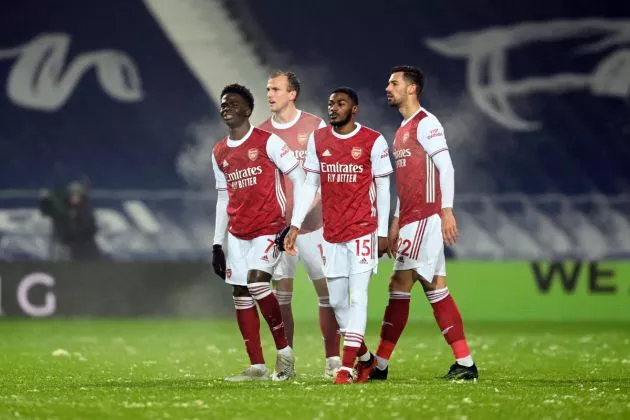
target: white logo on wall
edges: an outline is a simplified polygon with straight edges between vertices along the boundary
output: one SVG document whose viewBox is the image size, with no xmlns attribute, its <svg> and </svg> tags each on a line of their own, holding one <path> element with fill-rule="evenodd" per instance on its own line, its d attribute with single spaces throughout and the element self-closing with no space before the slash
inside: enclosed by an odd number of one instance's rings
<svg viewBox="0 0 630 420">
<path fill-rule="evenodd" d="M 17 47 L 8 49 L 0 49 L 0 59 L 15 59 L 6 81 L 6 92 L 9 99 L 16 105 L 42 111 L 56 111 L 64 105 L 78 85 L 84 73 L 93 68 L 100 85 L 104 92 L 114 99 L 123 102 L 137 102 L 143 98 L 140 74 L 134 61 L 125 53 L 115 50 L 98 50 L 80 54 L 68 62 L 68 52 L 71 40 L 69 35 L 52 33 L 39 35 L 30 41 Z"/>
<path fill-rule="evenodd" d="M 467 59 L 467 87 L 474 101 L 489 117 L 506 127 L 518 131 L 533 131 L 541 128 L 539 121 L 529 121 L 521 117 L 514 111 L 510 99 L 538 93 L 561 93 L 587 89 L 592 95 L 622 98 L 628 98 L 630 94 L 630 19 L 583 19 L 579 20 L 554 20 L 546 22 L 528 22 L 506 27 L 489 28 L 480 31 L 459 33 L 440 39 L 429 39 L 425 42 L 432 49 L 448 57 Z M 533 43 L 556 42 L 570 39 L 591 40 L 569 53 L 576 58 L 588 54 L 610 52 L 593 67 L 592 73 L 559 73 L 543 77 L 538 76 L 515 80 L 507 80 L 508 53 L 513 49 Z"/>
<path fill-rule="evenodd" d="M 56 309 L 56 296 L 51 289 L 55 286 L 55 281 L 53 277 L 47 273 L 35 272 L 24 276 L 20 281 L 17 288 L 16 295 L 17 301 L 20 308 L 24 314 L 34 317 L 45 317 L 53 315 Z M 34 304 L 29 298 L 29 293 L 31 289 L 38 286 L 43 286 L 47 288 L 43 304 Z M 0 277 L 0 304 L 2 303 L 1 288 L 2 283 Z M 3 315 L 2 307 L 0 305 L 0 315 Z"/>
</svg>

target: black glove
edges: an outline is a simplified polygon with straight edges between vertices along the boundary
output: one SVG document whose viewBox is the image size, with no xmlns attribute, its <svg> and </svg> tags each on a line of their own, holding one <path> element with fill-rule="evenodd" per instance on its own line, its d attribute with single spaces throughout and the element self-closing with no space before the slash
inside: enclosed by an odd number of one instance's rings
<svg viewBox="0 0 630 420">
<path fill-rule="evenodd" d="M 225 280 L 226 276 L 226 261 L 224 252 L 220 244 L 214 244 L 212 252 L 212 265 L 215 273 L 220 277 Z"/>
<path fill-rule="evenodd" d="M 290 225 L 286 227 L 278 234 L 278 235 L 275 240 L 275 243 L 280 251 L 285 251 L 284 244 L 284 242 L 285 238 L 290 230 L 291 226 Z"/>
</svg>

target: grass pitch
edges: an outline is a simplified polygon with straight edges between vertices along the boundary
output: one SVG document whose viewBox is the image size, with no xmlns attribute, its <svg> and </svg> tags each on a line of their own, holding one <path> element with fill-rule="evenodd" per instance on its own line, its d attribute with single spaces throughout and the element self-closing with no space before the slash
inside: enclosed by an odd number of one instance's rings
<svg viewBox="0 0 630 420">
<path fill-rule="evenodd" d="M 317 324 L 311 321 L 296 322 L 297 379 L 287 383 L 226 383 L 223 378 L 238 372 L 247 365 L 242 341 L 234 321 L 198 320 L 5 320 L 0 323 L 0 418 L 79 419 L 105 418 L 190 419 L 224 418 L 239 419 L 290 418 L 294 419 L 445 418 L 471 419 L 504 418 L 630 418 L 630 325 L 603 323 L 561 324 L 539 323 L 468 323 L 466 327 L 470 345 L 480 370 L 480 380 L 476 383 L 456 383 L 439 379 L 453 362 L 450 351 L 433 323 L 411 322 L 405 331 L 390 367 L 390 378 L 387 382 L 335 387 L 321 376 L 324 367 L 323 348 Z M 267 366 L 273 370 L 276 355 L 267 329 L 263 333 Z M 378 323 L 371 322 L 366 336 L 371 347 L 377 344 Z"/>
</svg>

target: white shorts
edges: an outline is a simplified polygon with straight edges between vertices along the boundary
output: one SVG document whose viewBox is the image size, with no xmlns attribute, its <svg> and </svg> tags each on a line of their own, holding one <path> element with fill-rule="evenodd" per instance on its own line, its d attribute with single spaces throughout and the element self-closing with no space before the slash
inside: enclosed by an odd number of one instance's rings
<svg viewBox="0 0 630 420">
<path fill-rule="evenodd" d="M 405 225 L 400 229 L 399 236 L 396 259 L 394 265 L 394 271 L 413 269 L 428 282 L 432 282 L 435 276 L 446 276 L 446 269 L 444 253 L 444 245 L 441 227 L 441 219 L 439 215 L 435 214 L 427 218 Z"/>
<path fill-rule="evenodd" d="M 275 269 L 273 277 L 275 281 L 286 278 L 294 279 L 298 260 L 303 263 L 311 281 L 324 278 L 323 269 L 323 227 L 315 231 L 307 233 L 299 234 L 296 241 L 296 247 L 299 255 L 293 256 L 285 252 L 280 256 L 280 260 Z"/>
<path fill-rule="evenodd" d="M 350 277 L 348 275 L 371 271 L 376 275 L 378 263 L 376 231 L 374 232 L 353 240 L 341 243 L 330 243 L 324 240 L 323 245 L 323 250 L 324 274 L 327 278 L 340 277 Z"/>
<path fill-rule="evenodd" d="M 272 274 L 279 259 L 280 252 L 275 243 L 275 239 L 277 235 L 265 235 L 249 240 L 239 239 L 228 232 L 227 242 L 226 265 L 226 283 L 234 285 L 247 286 L 247 276 L 249 270 L 260 270 Z"/>
</svg>

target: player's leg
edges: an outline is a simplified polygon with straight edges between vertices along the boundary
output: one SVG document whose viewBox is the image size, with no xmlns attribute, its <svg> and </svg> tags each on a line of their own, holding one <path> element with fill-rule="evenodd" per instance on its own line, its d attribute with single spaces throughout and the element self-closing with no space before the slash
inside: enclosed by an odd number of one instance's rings
<svg viewBox="0 0 630 420">
<path fill-rule="evenodd" d="M 293 348 L 294 328 L 294 323 L 292 311 L 293 279 L 295 274 L 298 257 L 290 255 L 284 251 L 280 256 L 280 260 L 275 268 L 273 276 L 276 296 L 280 306 L 281 313 L 283 320 L 286 334 L 289 345 Z"/>
<path fill-rule="evenodd" d="M 428 300 L 432 307 L 435 319 L 442 334 L 454 353 L 456 360 L 446 377 L 458 379 L 474 379 L 478 377 L 477 369 L 473 362 L 464 332 L 463 320 L 456 304 L 448 289 L 446 282 L 446 270 L 444 254 L 444 245 L 441 230 L 441 220 L 437 214 L 427 219 L 426 228 L 426 238 L 422 245 L 422 253 L 426 255 L 425 264 L 415 269 L 421 277 L 421 283 Z"/>
<path fill-rule="evenodd" d="M 427 298 L 432 306 L 435 319 L 446 341 L 451 348 L 456 359 L 455 363 L 451 367 L 445 378 L 454 379 L 474 379 L 478 378 L 478 370 L 473 360 L 465 337 L 463 321 L 457 306 L 447 286 L 445 271 L 435 276 L 430 283 L 423 279 L 421 283 L 425 291 Z"/>
<path fill-rule="evenodd" d="M 291 348 L 288 343 L 278 300 L 271 290 L 270 283 L 273 271 L 279 257 L 279 252 L 274 242 L 275 236 L 269 235 L 256 238 L 251 241 L 252 245 L 247 255 L 248 266 L 249 270 L 247 276 L 247 286 L 251 295 L 255 299 L 259 309 L 270 329 L 278 352 L 276 371 L 273 376 L 273 380 L 285 380 L 294 375 L 294 365 L 295 359 Z"/>
<path fill-rule="evenodd" d="M 331 277 L 327 279 L 327 286 L 329 297 L 329 301 L 339 326 L 340 334 L 344 336 L 344 344 L 347 330 L 350 319 L 349 286 L 349 277 L 345 276 L 341 277 Z M 346 371 L 340 382 L 339 379 L 339 374 L 342 370 L 338 369 L 337 378 L 335 383 L 351 383 L 352 365 L 350 368 L 346 367 Z M 344 348 L 344 355 L 345 353 L 345 346 Z"/>
<path fill-rule="evenodd" d="M 389 300 L 386 308 L 381 326 L 379 345 L 376 352 L 377 367 L 371 374 L 369 379 L 387 379 L 388 373 L 388 364 L 398 341 L 403 332 L 408 320 L 411 294 L 412 287 L 418 276 L 413 270 L 395 270 L 391 278 L 389 285 Z"/>
<path fill-rule="evenodd" d="M 226 283 L 231 284 L 233 288 L 233 297 L 237 321 L 250 361 L 250 366 L 237 376 L 225 378 L 229 381 L 240 381 L 270 379 L 264 360 L 260 336 L 260 322 L 257 308 L 254 300 L 250 294 L 247 285 L 247 262 L 245 257 L 249 249 L 249 241 L 244 241 L 228 234 L 227 244 Z"/>
<path fill-rule="evenodd" d="M 375 234 L 369 234 L 352 241 L 346 243 L 350 268 L 349 282 L 350 296 L 350 321 L 344 335 L 344 350 L 342 360 L 343 369 L 349 366 L 355 367 L 357 373 L 355 381 L 359 383 L 367 381 L 370 373 L 376 365 L 376 361 L 365 344 L 364 337 L 367 319 L 368 289 L 370 278 L 376 271 L 378 262 L 376 248 L 377 244 Z"/>
<path fill-rule="evenodd" d="M 297 246 L 300 258 L 303 263 L 307 273 L 312 282 L 318 297 L 319 303 L 319 313 L 320 329 L 322 334 L 326 359 L 325 377 L 333 378 L 341 364 L 341 360 L 339 356 L 340 338 L 339 325 L 336 319 L 334 310 L 330 302 L 327 282 L 323 272 L 324 253 L 323 248 L 323 235 L 322 228 L 313 232 L 303 234 L 298 237 L 297 242 Z"/>
<path fill-rule="evenodd" d="M 401 227 L 399 234 L 399 241 L 395 258 L 394 271 L 389 284 L 389 300 L 385 312 L 380 333 L 380 341 L 376 354 L 377 366 L 370 376 L 371 379 L 386 379 L 388 375 L 388 364 L 397 343 L 408 321 L 411 293 L 414 282 L 420 278 L 413 268 L 418 265 L 418 261 L 419 249 L 423 234 L 424 223 L 414 222 Z"/>
</svg>

